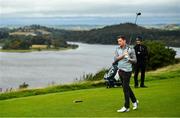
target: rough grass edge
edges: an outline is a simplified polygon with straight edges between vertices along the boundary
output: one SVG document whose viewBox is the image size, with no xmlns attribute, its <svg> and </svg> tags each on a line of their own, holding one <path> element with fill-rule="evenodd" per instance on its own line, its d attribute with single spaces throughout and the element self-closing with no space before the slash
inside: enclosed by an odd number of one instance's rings
<svg viewBox="0 0 180 118">
<path fill-rule="evenodd" d="M 0 100 L 5 100 L 15 98 L 17 98 L 31 96 L 41 95 L 51 93 L 63 92 L 68 91 L 79 90 L 83 89 L 87 89 L 101 87 L 105 86 L 105 82 L 103 80 L 101 81 L 91 81 L 79 82 L 71 84 L 61 85 L 51 86 L 46 88 L 34 89 L 24 89 L 16 91 L 9 92 L 5 93 L 1 93 L 0 96 Z"/>
</svg>

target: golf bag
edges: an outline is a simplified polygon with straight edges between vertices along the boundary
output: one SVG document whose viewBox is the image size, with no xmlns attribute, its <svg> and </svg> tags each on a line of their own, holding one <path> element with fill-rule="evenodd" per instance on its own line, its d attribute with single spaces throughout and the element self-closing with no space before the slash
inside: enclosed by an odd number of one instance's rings
<svg viewBox="0 0 180 118">
<path fill-rule="evenodd" d="M 118 77 L 118 81 L 116 78 L 115 80 L 115 76 L 118 70 L 117 64 L 113 64 L 108 70 L 105 74 L 104 77 L 104 78 L 106 85 L 107 88 L 111 88 L 117 86 L 121 86 L 122 84 L 120 79 Z"/>
</svg>

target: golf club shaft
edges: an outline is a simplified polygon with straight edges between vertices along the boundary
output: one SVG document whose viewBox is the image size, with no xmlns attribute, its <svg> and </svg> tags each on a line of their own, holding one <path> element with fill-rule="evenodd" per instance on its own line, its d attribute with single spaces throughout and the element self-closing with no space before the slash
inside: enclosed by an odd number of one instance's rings
<svg viewBox="0 0 180 118">
<path fill-rule="evenodd" d="M 134 23 L 136 26 L 137 20 L 139 15 L 141 15 L 140 11 L 139 13 L 136 13 L 135 23 Z M 131 45 L 132 37 L 133 33 L 131 33 L 129 44 L 129 47 Z M 129 51 L 129 48 L 128 49 Z"/>
</svg>

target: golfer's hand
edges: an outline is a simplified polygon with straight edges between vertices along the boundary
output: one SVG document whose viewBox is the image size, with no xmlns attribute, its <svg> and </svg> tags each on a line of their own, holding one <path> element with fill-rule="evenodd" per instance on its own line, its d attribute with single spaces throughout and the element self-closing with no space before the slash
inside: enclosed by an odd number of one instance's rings
<svg viewBox="0 0 180 118">
<path fill-rule="evenodd" d="M 129 55 L 127 51 L 125 52 L 124 53 L 125 58 L 126 56 L 130 56 Z"/>
<path fill-rule="evenodd" d="M 124 58 L 128 59 L 129 61 L 129 54 L 126 50 L 126 52 L 124 52 Z"/>
<path fill-rule="evenodd" d="M 122 56 L 118 56 L 117 59 L 118 60 L 119 60 L 123 59 L 125 55 L 120 55 Z"/>
<path fill-rule="evenodd" d="M 129 55 L 127 51 L 125 52 L 124 53 L 124 54 L 120 56 L 117 57 L 117 60 L 120 60 L 126 57 L 129 57 Z"/>
</svg>

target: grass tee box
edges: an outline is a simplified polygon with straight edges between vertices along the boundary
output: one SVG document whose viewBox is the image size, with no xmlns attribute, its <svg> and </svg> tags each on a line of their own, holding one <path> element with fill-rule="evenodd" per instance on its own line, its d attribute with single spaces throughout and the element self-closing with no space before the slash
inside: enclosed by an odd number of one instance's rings
<svg viewBox="0 0 180 118">
<path fill-rule="evenodd" d="M 39 117 L 37 116 L 46 117 L 54 117 L 58 116 L 67 117 L 180 117 L 180 101 L 179 103 L 180 97 L 180 67 L 178 63 L 177 65 L 173 65 L 156 71 L 147 73 L 148 78 L 152 81 L 145 81 L 148 88 L 142 89 L 143 88 L 134 89 L 132 86 L 134 93 L 135 91 L 136 96 L 139 101 L 139 109 L 133 112 L 131 104 L 131 111 L 127 113 L 117 113 L 116 110 L 122 107 L 124 98 L 123 97 L 123 93 L 121 88 L 106 89 L 105 86 L 100 88 L 85 89 L 73 91 L 60 92 L 43 95 L 34 96 L 17 98 L 4 100 L 0 100 L 0 117 L 12 117 L 10 116 L 19 117 Z M 79 100 L 83 102 L 74 103 L 74 100 Z"/>
<path fill-rule="evenodd" d="M 127 117 L 132 116 L 152 117 L 156 116 L 161 117 L 170 117 L 174 116 L 179 117 L 180 115 L 179 110 L 180 112 L 180 101 L 179 103 L 180 95 L 179 91 L 180 87 L 180 78 L 174 78 L 173 80 L 169 79 L 148 82 L 147 85 L 150 87 L 146 89 L 134 89 L 138 99 L 140 101 L 139 108 L 136 112 L 132 110 L 128 113 L 117 113 L 116 110 L 120 108 L 123 104 L 123 93 L 121 88 L 117 88 L 111 89 L 101 88 L 82 90 L 72 91 L 60 93 L 49 94 L 29 97 L 12 99 L 0 101 L 0 116 L 17 116 L 15 117 L 23 116 L 27 117 L 28 116 L 37 116 L 48 117 L 53 116 L 72 117 L 76 117 L 80 116 L 85 117 L 85 116 L 94 117 L 119 117 L 123 116 Z M 82 100 L 83 102 L 78 103 L 74 103 L 73 100 Z"/>
</svg>

